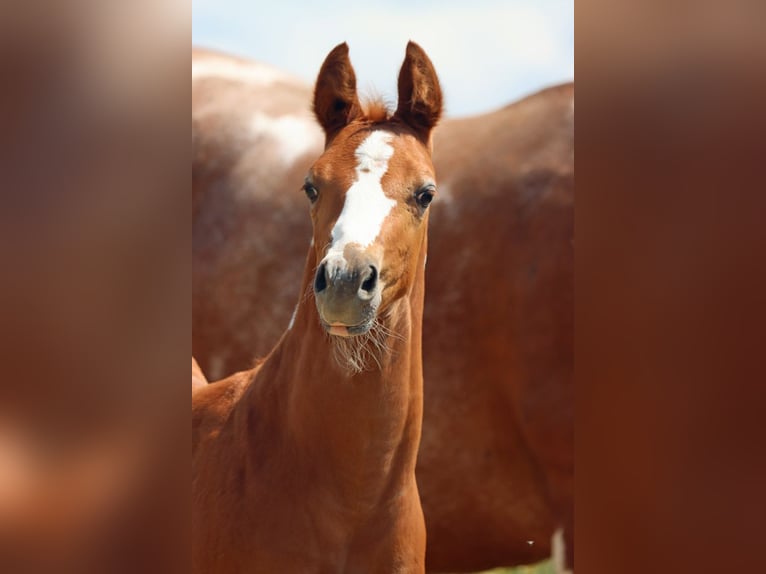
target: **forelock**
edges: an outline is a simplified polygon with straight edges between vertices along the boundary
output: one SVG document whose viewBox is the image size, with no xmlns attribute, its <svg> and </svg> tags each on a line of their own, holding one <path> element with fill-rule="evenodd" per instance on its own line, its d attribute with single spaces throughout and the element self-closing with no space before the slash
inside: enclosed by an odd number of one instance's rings
<svg viewBox="0 0 766 574">
<path fill-rule="evenodd" d="M 379 97 L 367 99 L 363 104 L 364 121 L 375 124 L 387 122 L 391 119 L 393 113 L 385 101 Z"/>
</svg>

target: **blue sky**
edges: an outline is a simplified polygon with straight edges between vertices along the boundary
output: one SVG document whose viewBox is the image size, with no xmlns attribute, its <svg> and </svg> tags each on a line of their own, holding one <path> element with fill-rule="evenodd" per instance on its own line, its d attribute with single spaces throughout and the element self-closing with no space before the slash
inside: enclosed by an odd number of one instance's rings
<svg viewBox="0 0 766 574">
<path fill-rule="evenodd" d="M 396 80 L 407 40 L 412 39 L 422 45 L 433 61 L 441 80 L 446 96 L 447 113 L 453 117 L 490 111 L 543 87 L 574 79 L 574 0 L 365 0 L 285 1 L 227 0 L 193 0 L 192 40 L 195 45 L 216 48 L 271 64 L 304 79 L 308 83 L 312 83 L 327 52 L 340 42 L 348 41 L 361 93 L 378 93 L 394 103 L 396 94 Z"/>
</svg>

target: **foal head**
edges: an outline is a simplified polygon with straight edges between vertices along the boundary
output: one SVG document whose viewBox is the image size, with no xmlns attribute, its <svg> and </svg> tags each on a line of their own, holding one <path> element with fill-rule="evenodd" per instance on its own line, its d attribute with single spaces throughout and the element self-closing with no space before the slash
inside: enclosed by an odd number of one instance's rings
<svg viewBox="0 0 766 574">
<path fill-rule="evenodd" d="M 325 151 L 310 169 L 303 188 L 310 201 L 317 266 L 313 287 L 321 324 L 334 337 L 352 337 L 367 333 L 394 304 L 411 292 L 419 266 L 424 264 L 428 207 L 436 192 L 434 169 L 431 160 L 431 132 L 441 115 L 442 97 L 439 82 L 429 58 L 419 45 L 409 42 L 398 80 L 398 108 L 392 116 L 379 102 L 364 109 L 357 96 L 355 74 L 348 56 L 348 45 L 342 43 L 329 53 L 319 73 L 314 94 L 314 112 L 326 135 Z"/>
</svg>

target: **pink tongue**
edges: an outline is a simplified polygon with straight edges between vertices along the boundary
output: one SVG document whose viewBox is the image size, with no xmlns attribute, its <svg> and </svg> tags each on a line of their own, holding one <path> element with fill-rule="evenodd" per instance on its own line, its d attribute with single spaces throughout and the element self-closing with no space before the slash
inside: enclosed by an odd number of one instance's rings
<svg viewBox="0 0 766 574">
<path fill-rule="evenodd" d="M 332 325 L 330 328 L 330 334 L 338 336 L 348 337 L 349 335 L 348 330 L 346 326 L 338 325 Z"/>
</svg>

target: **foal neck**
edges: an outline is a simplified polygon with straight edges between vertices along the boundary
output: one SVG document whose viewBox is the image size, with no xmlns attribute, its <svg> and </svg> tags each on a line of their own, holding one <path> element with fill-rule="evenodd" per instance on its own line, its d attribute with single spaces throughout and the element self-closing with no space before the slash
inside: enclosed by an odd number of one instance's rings
<svg viewBox="0 0 766 574">
<path fill-rule="evenodd" d="M 374 506 L 397 492 L 403 483 L 414 479 L 415 462 L 420 438 L 422 414 L 422 386 L 421 330 L 424 286 L 424 246 L 416 279 L 409 293 L 394 303 L 379 319 L 380 348 L 375 359 L 368 362 L 368 369 L 354 374 L 338 362 L 334 347 L 338 343 L 322 329 L 313 297 L 301 297 L 293 323 L 274 352 L 273 358 L 279 367 L 276 379 L 284 399 L 284 415 L 290 446 L 318 481 L 325 479 L 345 502 L 359 509 Z M 302 293 L 310 289 L 315 263 L 312 249 L 308 256 Z M 355 344 L 354 339 L 343 342 Z"/>
</svg>

